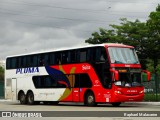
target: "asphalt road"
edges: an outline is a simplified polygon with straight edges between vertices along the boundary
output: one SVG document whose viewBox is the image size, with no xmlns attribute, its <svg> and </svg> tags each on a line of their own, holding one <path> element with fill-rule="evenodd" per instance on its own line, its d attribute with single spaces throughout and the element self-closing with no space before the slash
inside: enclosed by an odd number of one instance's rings
<svg viewBox="0 0 160 120">
<path fill-rule="evenodd" d="M 65 120 L 70 120 L 74 119 L 75 120 L 75 118 L 81 120 L 95 120 L 99 119 L 104 120 L 110 119 L 108 120 L 140 120 L 138 119 L 145 120 L 159 120 L 160 118 L 160 117 L 140 117 L 139 115 L 142 111 L 144 113 L 150 111 L 148 114 L 157 113 L 158 110 L 158 115 L 160 115 L 160 102 L 156 103 L 124 103 L 122 104 L 118 107 L 113 107 L 112 105 L 108 104 L 99 104 L 98 106 L 94 107 L 87 107 L 82 104 L 68 103 L 61 103 L 57 105 L 46 105 L 42 104 L 38 105 L 20 105 L 19 102 L 3 101 L 0 100 L 0 109 L 1 113 L 5 111 L 26 112 L 26 111 L 30 112 L 32 111 L 50 113 L 47 111 L 53 111 L 51 112 L 52 116 L 53 116 L 52 112 L 58 111 L 58 113 L 60 117 L 54 117 L 54 119 L 54 120 L 58 119 Z M 43 120 L 47 119 L 48 120 L 53 119 L 52 117 L 47 117 L 42 116 L 42 118 L 30 118 L 28 119 L 37 120 Z M 18 117 L 12 118 L 4 118 L 0 117 L 0 120 L 9 120 L 9 119 L 14 120 L 23 119 Z M 75 113 L 73 114 L 78 114 L 77 116 L 75 115 L 74 117 L 64 117 L 68 114 L 70 116 L 71 112 Z M 120 110 L 122 112 L 119 114 L 123 114 L 127 113 L 127 116 L 121 117 L 123 116 L 117 116 L 117 113 L 118 115 Z M 102 114 L 102 116 L 101 117 L 101 113 L 104 113 L 106 112 L 107 115 Z M 83 116 L 84 111 L 86 114 Z M 138 118 L 136 115 L 136 114 L 138 114 Z M 110 117 L 105 117 L 108 116 L 109 115 Z M 88 116 L 86 115 L 87 113 L 88 115 Z M 134 117 L 135 114 L 136 117 Z M 78 113 L 76 112 L 79 111 Z M 129 114 L 132 113 L 134 114 Z M 94 117 L 91 116 L 93 115 Z M 90 116 L 92 117 L 87 117 Z M 27 119 L 29 118 L 24 118 Z M 82 113 L 82 117 L 81 115 Z"/>
</svg>

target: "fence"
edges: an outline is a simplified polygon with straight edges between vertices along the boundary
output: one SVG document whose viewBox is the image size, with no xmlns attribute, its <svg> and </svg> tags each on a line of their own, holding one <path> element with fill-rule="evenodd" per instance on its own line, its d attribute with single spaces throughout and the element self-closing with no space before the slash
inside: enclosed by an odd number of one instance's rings
<svg viewBox="0 0 160 120">
<path fill-rule="evenodd" d="M 143 82 L 143 84 L 145 88 L 145 94 L 144 101 L 160 101 L 160 75 L 157 75 L 157 76 L 154 74 L 152 74 L 151 81 L 149 82 L 145 82 L 147 81 Z"/>
<path fill-rule="evenodd" d="M 4 82 L 0 82 L 0 99 L 4 98 Z"/>
</svg>

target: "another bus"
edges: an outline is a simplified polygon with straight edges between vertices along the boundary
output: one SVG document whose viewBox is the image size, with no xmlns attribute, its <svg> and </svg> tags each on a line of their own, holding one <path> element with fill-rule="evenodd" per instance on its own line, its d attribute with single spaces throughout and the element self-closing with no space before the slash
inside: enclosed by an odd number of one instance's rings
<svg viewBox="0 0 160 120">
<path fill-rule="evenodd" d="M 35 104 L 42 102 L 46 104 L 57 104 L 60 102 L 82 102 L 88 106 L 94 106 L 98 103 L 110 103 L 114 106 L 119 106 L 123 102 L 142 101 L 144 96 L 144 87 L 142 84 L 142 80 L 141 76 L 144 71 L 147 75 L 148 82 L 150 79 L 150 72 L 141 69 L 141 66 L 135 51 L 134 47 L 126 45 L 120 44 L 106 43 L 108 44 L 91 45 L 83 47 L 68 49 L 35 53 L 12 56 L 6 57 L 5 83 L 5 99 L 19 100 L 21 104 Z"/>
</svg>

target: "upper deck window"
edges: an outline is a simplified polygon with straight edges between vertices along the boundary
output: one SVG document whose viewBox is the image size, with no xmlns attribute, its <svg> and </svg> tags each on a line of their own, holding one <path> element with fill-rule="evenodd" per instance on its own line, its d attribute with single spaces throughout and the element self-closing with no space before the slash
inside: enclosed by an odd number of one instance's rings
<svg viewBox="0 0 160 120">
<path fill-rule="evenodd" d="M 111 61 L 111 63 L 116 63 L 131 64 L 138 64 L 139 63 L 135 50 L 132 48 L 123 48 L 113 47 L 109 47 L 108 49 Z"/>
</svg>

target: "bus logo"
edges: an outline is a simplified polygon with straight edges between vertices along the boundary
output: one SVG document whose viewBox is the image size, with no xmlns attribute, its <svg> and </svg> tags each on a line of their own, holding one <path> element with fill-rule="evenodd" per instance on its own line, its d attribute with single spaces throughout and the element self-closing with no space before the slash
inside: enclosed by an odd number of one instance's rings
<svg viewBox="0 0 160 120">
<path fill-rule="evenodd" d="M 82 68 L 82 70 L 90 70 L 91 68 L 91 66 L 87 65 L 83 65 Z"/>
<path fill-rule="evenodd" d="M 37 67 L 31 67 L 27 68 L 20 68 L 16 69 L 16 74 L 20 74 L 29 73 L 38 73 L 39 72 L 39 68 Z"/>
</svg>

